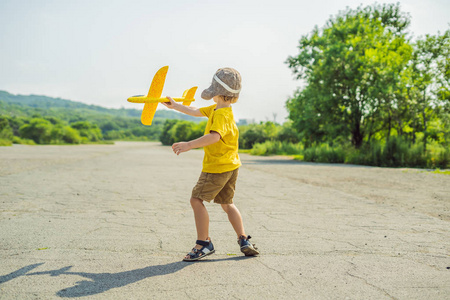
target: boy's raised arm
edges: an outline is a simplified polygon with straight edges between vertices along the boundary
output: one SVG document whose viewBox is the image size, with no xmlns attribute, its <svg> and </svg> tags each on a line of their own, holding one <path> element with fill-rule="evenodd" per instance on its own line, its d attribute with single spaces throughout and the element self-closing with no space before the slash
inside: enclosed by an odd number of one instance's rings
<svg viewBox="0 0 450 300">
<path fill-rule="evenodd" d="M 178 111 L 191 116 L 200 117 L 204 117 L 204 116 L 200 111 L 198 108 L 187 106 L 177 103 L 170 97 L 167 96 L 166 98 L 170 101 L 166 102 L 163 102 L 161 103 L 170 109 L 174 109 Z"/>
</svg>

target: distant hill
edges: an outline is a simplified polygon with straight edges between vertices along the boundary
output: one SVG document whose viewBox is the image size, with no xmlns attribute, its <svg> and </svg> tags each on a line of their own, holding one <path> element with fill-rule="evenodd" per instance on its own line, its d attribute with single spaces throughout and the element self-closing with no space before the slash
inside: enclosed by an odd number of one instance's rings
<svg viewBox="0 0 450 300">
<path fill-rule="evenodd" d="M 136 109 L 112 109 L 94 105 L 90 105 L 79 102 L 59 98 L 55 98 L 39 95 L 14 95 L 4 91 L 0 91 L 0 114 L 5 114 L 13 116 L 30 116 L 34 114 L 45 116 L 59 117 L 63 119 L 71 119 L 75 114 L 80 119 L 89 119 L 89 117 L 102 115 L 107 116 L 140 118 L 142 110 Z M 173 111 L 165 110 L 157 110 L 154 119 L 179 119 L 199 122 L 200 119 Z"/>
</svg>

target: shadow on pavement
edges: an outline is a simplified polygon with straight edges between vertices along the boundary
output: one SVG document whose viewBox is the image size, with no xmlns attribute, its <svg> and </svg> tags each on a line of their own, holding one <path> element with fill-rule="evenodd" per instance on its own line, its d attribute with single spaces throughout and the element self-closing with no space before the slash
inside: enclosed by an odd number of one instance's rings
<svg viewBox="0 0 450 300">
<path fill-rule="evenodd" d="M 31 270 L 43 264 L 43 263 L 34 264 L 20 269 L 7 275 L 0 276 L 0 283 L 8 281 L 21 276 L 50 275 L 50 276 L 71 275 L 80 276 L 90 280 L 78 281 L 74 286 L 60 290 L 55 294 L 60 297 L 70 298 L 88 296 L 102 293 L 111 289 L 125 286 L 150 277 L 166 275 L 174 273 L 194 263 L 192 262 L 176 261 L 168 264 L 151 266 L 133 270 L 115 273 L 100 273 L 78 272 L 70 272 L 71 266 L 64 267 L 60 269 L 38 272 L 26 274 Z M 200 260 L 199 262 L 208 263 L 222 261 L 233 261 L 247 259 L 250 257 L 240 256 L 238 257 Z"/>
<path fill-rule="evenodd" d="M 4 283 L 11 280 L 21 276 L 23 276 L 28 272 L 37 267 L 43 264 L 44 263 L 36 263 L 38 264 L 33 264 L 22 268 L 18 270 L 6 275 L 0 276 L 0 284 Z"/>
</svg>

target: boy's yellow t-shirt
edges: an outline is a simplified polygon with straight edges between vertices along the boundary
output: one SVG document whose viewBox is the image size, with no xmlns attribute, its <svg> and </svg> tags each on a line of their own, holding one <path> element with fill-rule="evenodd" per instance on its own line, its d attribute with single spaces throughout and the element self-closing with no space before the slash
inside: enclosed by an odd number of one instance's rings
<svg viewBox="0 0 450 300">
<path fill-rule="evenodd" d="M 208 117 L 208 122 L 205 129 L 205 135 L 213 131 L 217 132 L 221 135 L 221 139 L 217 142 L 204 148 L 205 153 L 203 163 L 203 172 L 212 173 L 222 173 L 235 170 L 241 166 L 241 163 L 238 154 L 238 146 L 239 132 L 235 122 L 231 106 L 215 110 L 216 104 L 206 107 L 200 108 L 200 112 L 205 116 Z"/>
</svg>

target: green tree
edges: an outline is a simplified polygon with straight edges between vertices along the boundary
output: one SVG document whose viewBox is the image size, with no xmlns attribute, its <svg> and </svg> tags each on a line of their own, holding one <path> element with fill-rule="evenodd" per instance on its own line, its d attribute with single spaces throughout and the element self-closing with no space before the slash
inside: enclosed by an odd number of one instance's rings
<svg viewBox="0 0 450 300">
<path fill-rule="evenodd" d="M 82 138 L 77 130 L 69 126 L 64 125 L 60 124 L 56 124 L 58 125 L 54 125 L 52 129 L 50 134 L 51 136 L 51 142 L 49 143 L 56 144 L 66 143 L 71 144 L 77 144 L 81 143 L 82 139 Z"/>
<path fill-rule="evenodd" d="M 86 141 L 92 141 L 94 142 L 99 141 L 103 139 L 102 133 L 100 129 L 97 124 L 93 124 L 87 121 L 80 121 L 71 124 L 71 127 L 77 130 L 82 138 Z"/>
<path fill-rule="evenodd" d="M 203 122 L 195 123 L 191 123 L 193 124 L 192 129 L 188 137 L 188 140 L 193 140 L 203 136 L 207 123 L 207 121 L 201 121 Z"/>
<path fill-rule="evenodd" d="M 177 124 L 178 120 L 171 119 L 167 119 L 164 124 L 162 132 L 160 136 L 160 140 L 163 145 L 172 145 L 175 141 L 175 140 L 171 133 L 171 129 Z"/>
<path fill-rule="evenodd" d="M 172 127 L 170 131 L 169 131 L 175 143 L 176 142 L 185 141 L 189 140 L 189 137 L 192 131 L 193 126 L 192 122 L 186 121 L 179 121 Z"/>
<path fill-rule="evenodd" d="M 299 139 L 298 134 L 292 126 L 292 122 L 290 121 L 284 123 L 279 131 L 276 139 L 282 142 L 294 143 L 298 143 Z"/>
<path fill-rule="evenodd" d="M 40 118 L 32 118 L 28 124 L 24 124 L 19 130 L 21 137 L 33 140 L 36 144 L 49 144 L 51 141 L 51 137 L 52 125 L 50 121 Z"/>
<path fill-rule="evenodd" d="M 27 121 L 28 120 L 24 117 L 14 117 L 16 116 L 9 118 L 9 124 L 13 131 L 13 134 L 16 136 L 20 136 L 20 132 L 19 131 L 20 127 L 24 125 Z"/>
<path fill-rule="evenodd" d="M 9 124 L 9 119 L 5 116 L 0 115 L 0 139 L 2 139 L 12 141 L 14 134 L 13 136 L 13 131 Z"/>
<path fill-rule="evenodd" d="M 426 151 L 428 137 L 430 133 L 429 122 L 432 118 L 440 117 L 443 122 L 444 142 L 448 144 L 449 129 L 450 93 L 450 29 L 443 34 L 431 35 L 427 35 L 415 43 L 411 66 L 411 87 L 409 90 L 409 94 L 412 100 L 411 111 L 414 116 L 420 116 L 420 118 L 414 122 L 415 131 L 423 131 L 424 135 L 423 142 L 424 151 Z"/>
<path fill-rule="evenodd" d="M 239 127 L 239 147 L 243 149 L 250 149 L 257 143 L 262 143 L 266 141 L 267 137 L 265 132 L 263 126 L 255 124 L 250 124 L 252 125 L 247 125 Z"/>
<path fill-rule="evenodd" d="M 315 28 L 311 34 L 302 37 L 299 44 L 300 53 L 294 57 L 289 57 L 287 62 L 298 79 L 304 79 L 307 85 L 286 102 L 290 117 L 306 145 L 316 142 L 331 141 L 339 137 L 349 138 L 354 146 L 359 148 L 366 136 L 380 130 L 386 108 L 396 106 L 393 92 L 401 88 L 400 80 L 401 73 L 406 67 L 412 49 L 408 42 L 406 30 L 409 24 L 409 17 L 401 12 L 398 4 L 374 5 L 354 10 L 348 9 L 331 18 L 323 29 Z"/>
</svg>

